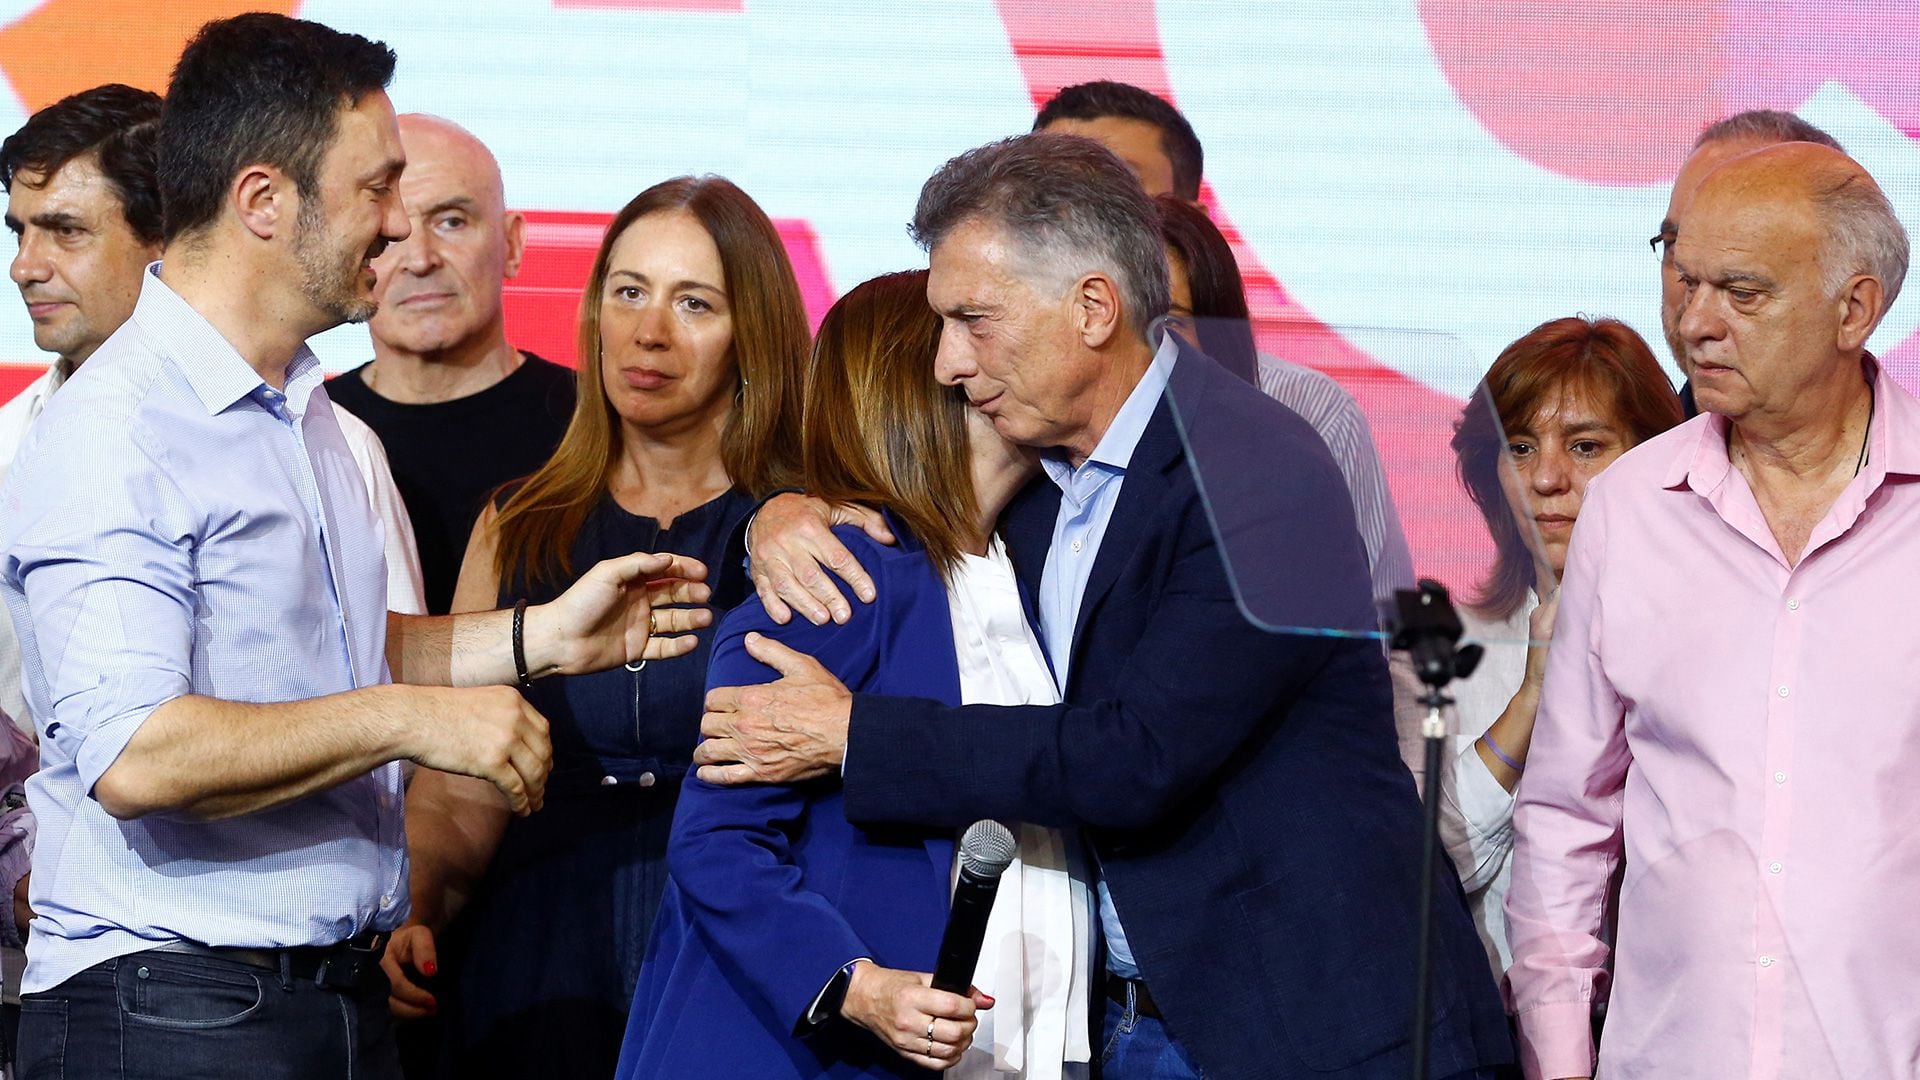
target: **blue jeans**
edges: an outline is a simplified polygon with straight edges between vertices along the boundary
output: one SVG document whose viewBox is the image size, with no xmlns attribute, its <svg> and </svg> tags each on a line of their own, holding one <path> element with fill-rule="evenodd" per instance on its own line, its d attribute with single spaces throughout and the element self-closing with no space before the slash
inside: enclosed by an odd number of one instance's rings
<svg viewBox="0 0 1920 1080">
<path fill-rule="evenodd" d="M 1161 1020 L 1139 1014 L 1131 1001 L 1124 1005 L 1109 998 L 1106 1005 L 1100 1074 L 1103 1080 L 1204 1080 L 1204 1075 L 1192 1062 L 1183 1048 L 1173 1040 Z"/>
<path fill-rule="evenodd" d="M 18 1075 L 21 1080 L 62 1080 L 100 1077 L 133 1080 L 401 1080 L 383 978 L 354 991 L 322 989 L 312 981 L 220 958 L 149 951 L 105 961 L 85 970 L 48 992 L 23 996 Z"/>
</svg>

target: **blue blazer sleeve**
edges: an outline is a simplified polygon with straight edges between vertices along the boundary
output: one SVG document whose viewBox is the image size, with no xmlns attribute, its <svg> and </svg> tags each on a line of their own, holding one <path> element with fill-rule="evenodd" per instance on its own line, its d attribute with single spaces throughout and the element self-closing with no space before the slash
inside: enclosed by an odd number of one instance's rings
<svg viewBox="0 0 1920 1080">
<path fill-rule="evenodd" d="M 950 706 L 899 697 L 856 694 L 852 710 L 845 774 L 846 809 L 850 820 L 959 827 L 980 816 L 1060 827 L 1139 829 L 1150 827 L 1218 774 L 1280 703 L 1331 687 L 1385 684 L 1377 643 L 1263 632 L 1240 611 L 1200 501 L 1188 490 L 1153 527 L 1174 545 L 1167 574 L 1147 595 L 1129 601 L 1146 628 L 1127 655 L 1090 650 L 1080 661 L 1111 676 L 1099 698 L 1048 706 Z M 1303 557 L 1273 562 L 1297 576 L 1299 590 L 1321 587 L 1312 577 L 1326 572 L 1325 561 L 1309 556 L 1330 507 L 1344 507 L 1344 488 L 1329 459 L 1321 469 L 1300 468 L 1288 499 L 1276 499 L 1275 519 L 1291 524 L 1268 535 L 1298 537 Z M 1363 562 L 1348 567 L 1354 596 L 1366 597 Z"/>
<path fill-rule="evenodd" d="M 810 890 L 792 855 L 792 843 L 818 794 L 839 788 L 837 779 L 795 786 L 718 787 L 688 776 L 680 798 L 668 846 L 668 867 L 696 923 L 717 957 L 781 1018 L 797 1026 L 840 966 L 871 952 L 827 898 Z M 753 685 L 773 681 L 779 674 L 746 654 L 745 635 L 755 631 L 812 656 L 846 685 L 856 688 L 872 679 L 889 599 L 871 542 L 854 529 L 841 536 L 883 591 L 872 605 L 848 597 L 852 616 L 845 625 L 814 626 L 800 617 L 785 626 L 775 624 L 755 597 L 725 616 L 717 635 L 708 672 L 708 687 Z"/>
</svg>

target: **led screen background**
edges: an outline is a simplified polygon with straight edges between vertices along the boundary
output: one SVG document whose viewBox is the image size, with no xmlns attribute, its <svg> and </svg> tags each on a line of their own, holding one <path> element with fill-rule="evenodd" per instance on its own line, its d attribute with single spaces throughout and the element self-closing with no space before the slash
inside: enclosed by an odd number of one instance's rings
<svg viewBox="0 0 1920 1080">
<path fill-rule="evenodd" d="M 1439 523 L 1443 498 L 1419 491 L 1445 464 L 1400 459 L 1390 414 L 1455 408 L 1504 344 L 1543 320 L 1572 313 L 1617 315 L 1639 329 L 1661 354 L 1654 259 L 1646 244 L 1663 214 L 1668 185 L 1696 131 L 1726 113 L 1759 106 L 1794 110 L 1835 134 L 1882 182 L 1907 222 L 1920 213 L 1920 4 L 1703 0 L 1532 2 L 1525 0 L 1254 0 L 767 2 L 760 0 L 314 0 L 277 8 L 386 41 L 400 56 L 391 96 L 400 110 L 438 113 L 473 129 L 501 159 L 509 203 L 530 216 L 528 262 L 507 292 L 511 340 L 555 360 L 571 360 L 578 289 L 606 218 L 640 189 L 674 174 L 716 172 L 736 180 L 781 224 L 815 319 L 839 292 L 872 275 L 925 263 L 903 231 L 921 182 L 953 153 L 1029 127 L 1035 106 L 1061 84 L 1117 77 L 1166 94 L 1189 116 L 1207 148 L 1207 202 L 1237 247 L 1268 350 L 1331 372 L 1375 418 L 1417 550 Z M 159 88 L 183 39 L 203 20 L 260 4 L 0 0 L 0 131 L 68 92 L 114 79 Z M 0 309 L 1 400 L 43 366 L 23 310 Z M 1901 379 L 1920 368 L 1920 300 L 1900 301 L 1872 343 Z M 368 358 L 364 327 L 341 327 L 315 341 L 326 367 L 337 372 Z"/>
</svg>

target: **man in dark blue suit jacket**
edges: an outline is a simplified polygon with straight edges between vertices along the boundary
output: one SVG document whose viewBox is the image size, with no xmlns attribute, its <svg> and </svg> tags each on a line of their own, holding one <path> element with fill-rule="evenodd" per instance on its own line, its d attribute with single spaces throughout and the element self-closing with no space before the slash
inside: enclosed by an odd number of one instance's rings
<svg viewBox="0 0 1920 1080">
<path fill-rule="evenodd" d="M 1248 598 L 1291 605 L 1296 626 L 1370 624 L 1367 565 L 1339 471 L 1307 423 L 1169 336 L 1154 349 L 1145 324 L 1166 309 L 1165 266 L 1150 206 L 1119 160 L 1086 139 L 1040 133 L 987 146 L 951 161 L 923 190 L 914 232 L 932 250 L 929 299 L 945 323 L 937 369 L 1014 441 L 1056 449 L 1048 474 L 1019 497 L 1001 524 L 1065 692 L 1062 706 L 949 708 L 930 701 L 849 694 L 810 660 L 766 642 L 748 647 L 785 676 L 767 687 L 710 694 L 702 779 L 788 782 L 842 767 L 847 813 L 854 821 L 960 826 L 983 816 L 1084 829 L 1099 860 L 1109 957 L 1105 1074 L 1402 1079 L 1409 1072 L 1421 815 L 1412 780 L 1397 753 L 1386 664 L 1377 643 L 1361 639 L 1263 632 L 1242 611 Z M 1511 1059 L 1504 1016 L 1453 874 L 1444 867 L 1437 883 L 1432 1076 L 1480 1075 Z M 1210 467 L 1233 457 L 1263 464 L 1257 475 Z M 790 545 L 755 529 L 758 558 Z M 1223 559 L 1220 536 L 1247 561 Z"/>
</svg>

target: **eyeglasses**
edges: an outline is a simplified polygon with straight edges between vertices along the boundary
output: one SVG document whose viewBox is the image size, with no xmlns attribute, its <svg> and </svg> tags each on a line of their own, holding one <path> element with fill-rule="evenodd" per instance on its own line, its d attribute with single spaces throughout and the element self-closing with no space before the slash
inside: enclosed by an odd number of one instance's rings
<svg viewBox="0 0 1920 1080">
<path fill-rule="evenodd" d="M 1649 238 L 1648 245 L 1656 256 L 1664 261 L 1670 254 L 1675 237 L 1665 233 L 1661 233 Z"/>
</svg>

